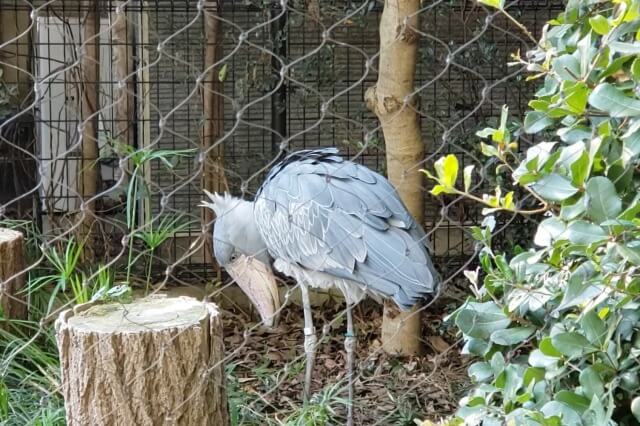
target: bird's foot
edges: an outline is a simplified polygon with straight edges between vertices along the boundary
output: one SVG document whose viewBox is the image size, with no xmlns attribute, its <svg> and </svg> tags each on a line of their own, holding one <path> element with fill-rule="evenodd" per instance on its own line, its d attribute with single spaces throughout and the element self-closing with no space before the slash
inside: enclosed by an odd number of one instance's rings
<svg viewBox="0 0 640 426">
<path fill-rule="evenodd" d="M 315 328 L 305 328 L 305 337 L 304 346 L 306 357 L 306 364 L 305 379 L 303 395 L 304 402 L 307 403 L 310 397 L 310 388 L 311 384 L 312 372 L 314 366 L 315 360 L 315 354 L 317 339 L 315 332 Z"/>
</svg>

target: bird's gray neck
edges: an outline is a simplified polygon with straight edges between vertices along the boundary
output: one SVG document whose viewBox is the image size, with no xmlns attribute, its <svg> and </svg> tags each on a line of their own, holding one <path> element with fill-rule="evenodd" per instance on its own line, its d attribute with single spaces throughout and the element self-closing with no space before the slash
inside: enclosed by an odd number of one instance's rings
<svg viewBox="0 0 640 426">
<path fill-rule="evenodd" d="M 238 245 L 246 254 L 254 257 L 267 265 L 271 264 L 272 260 L 267 249 L 267 247 L 263 239 L 254 215 L 254 203 L 244 200 L 240 200 L 233 210 L 234 218 L 236 222 L 235 228 L 237 232 L 235 238 L 238 242 Z"/>
</svg>

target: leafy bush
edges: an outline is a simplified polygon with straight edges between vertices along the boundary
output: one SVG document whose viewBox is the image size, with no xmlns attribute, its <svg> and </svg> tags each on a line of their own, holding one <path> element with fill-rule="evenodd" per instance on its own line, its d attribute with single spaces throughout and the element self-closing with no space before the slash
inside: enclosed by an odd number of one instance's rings
<svg viewBox="0 0 640 426">
<path fill-rule="evenodd" d="M 524 131 L 544 139 L 521 154 L 509 125 L 506 108 L 499 127 L 481 130 L 483 154 L 498 160 L 496 173 L 510 175 L 514 188 L 497 187 L 494 194 L 473 195 L 473 167 L 465 168 L 461 185 L 458 181 L 458 160 L 450 155 L 436 162 L 435 174 L 427 173 L 436 183 L 432 193 L 453 193 L 484 203 L 487 227 L 473 229 L 474 237 L 484 245 L 480 258 L 482 272 L 466 271 L 474 294 L 450 317 L 465 338 L 464 352 L 481 358 L 468 369 L 475 386 L 462 401 L 457 415 L 467 424 L 500 425 L 583 425 L 636 424 L 640 421 L 640 390 L 638 374 L 640 367 L 640 219 L 639 170 L 640 138 L 640 0 L 569 0 L 563 13 L 548 23 L 536 48 L 523 58 L 516 56 L 515 61 L 534 74 L 529 78 L 543 80 L 524 120 Z M 542 214 L 532 248 L 508 254 L 495 253 L 491 248 L 492 214 L 503 211 L 527 214 Z M 502 2 L 483 2 L 502 11 Z"/>
</svg>

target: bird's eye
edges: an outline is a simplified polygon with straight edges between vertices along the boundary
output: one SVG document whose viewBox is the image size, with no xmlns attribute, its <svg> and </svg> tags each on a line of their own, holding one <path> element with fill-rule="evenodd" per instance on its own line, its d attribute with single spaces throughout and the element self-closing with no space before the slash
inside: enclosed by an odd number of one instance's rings
<svg viewBox="0 0 640 426">
<path fill-rule="evenodd" d="M 232 253 L 231 260 L 231 261 L 235 261 L 237 259 L 237 255 L 234 253 L 233 255 Z"/>
</svg>

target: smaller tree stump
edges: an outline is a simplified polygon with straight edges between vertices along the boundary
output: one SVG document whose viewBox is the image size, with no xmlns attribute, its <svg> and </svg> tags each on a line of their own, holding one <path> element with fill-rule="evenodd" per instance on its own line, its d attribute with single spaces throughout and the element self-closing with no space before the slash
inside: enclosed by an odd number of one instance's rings
<svg viewBox="0 0 640 426">
<path fill-rule="evenodd" d="M 24 242 L 23 234 L 21 232 L 4 228 L 0 228 L 0 306 L 1 310 L 0 321 L 0 327 L 5 320 L 16 319 L 26 319 L 27 315 L 27 306 L 25 294 L 19 294 L 24 289 L 25 279 Z"/>
<path fill-rule="evenodd" d="M 221 318 L 216 306 L 187 297 L 170 298 L 153 296 L 126 304 L 85 304 L 61 313 L 55 324 L 57 342 L 61 360 L 62 389 L 68 425 L 228 425 L 228 418 L 223 359 L 224 355 Z"/>
</svg>

